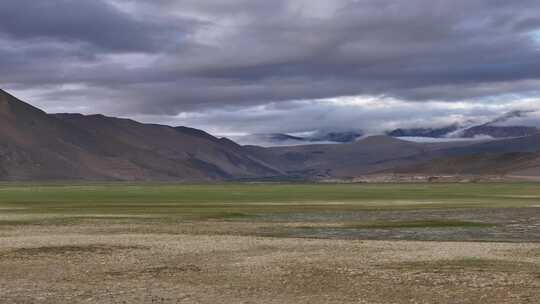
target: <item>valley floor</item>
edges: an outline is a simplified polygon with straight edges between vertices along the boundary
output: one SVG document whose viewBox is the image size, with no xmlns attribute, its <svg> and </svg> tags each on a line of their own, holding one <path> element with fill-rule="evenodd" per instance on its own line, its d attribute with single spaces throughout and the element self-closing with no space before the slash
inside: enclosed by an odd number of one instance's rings
<svg viewBox="0 0 540 304">
<path fill-rule="evenodd" d="M 349 185 L 96 185 L 6 185 L 0 187 L 0 303 L 315 303 L 535 303 L 540 296 L 540 186 L 536 184 Z"/>
</svg>

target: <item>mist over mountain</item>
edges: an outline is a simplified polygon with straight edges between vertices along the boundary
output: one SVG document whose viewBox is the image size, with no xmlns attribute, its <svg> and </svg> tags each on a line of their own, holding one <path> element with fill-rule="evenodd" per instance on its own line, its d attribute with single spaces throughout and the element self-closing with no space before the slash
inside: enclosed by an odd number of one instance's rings
<svg viewBox="0 0 540 304">
<path fill-rule="evenodd" d="M 313 132 L 306 132 L 302 134 L 296 135 L 281 133 L 257 134 L 253 134 L 236 137 L 237 140 L 246 144 L 265 146 L 269 147 L 276 146 L 290 146 L 312 144 L 352 143 L 362 137 L 364 133 L 357 131 L 330 131 L 320 130 Z"/>
<path fill-rule="evenodd" d="M 397 137 L 416 137 L 439 138 L 444 138 L 453 132 L 457 131 L 460 128 L 458 124 L 455 124 L 450 126 L 439 128 L 423 128 L 401 129 L 402 128 L 389 131 L 386 133 L 388 136 Z"/>
</svg>

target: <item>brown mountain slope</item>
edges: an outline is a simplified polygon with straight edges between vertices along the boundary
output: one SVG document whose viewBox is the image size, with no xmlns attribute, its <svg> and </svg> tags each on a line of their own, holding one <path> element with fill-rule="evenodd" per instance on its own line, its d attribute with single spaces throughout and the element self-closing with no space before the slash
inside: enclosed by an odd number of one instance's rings
<svg viewBox="0 0 540 304">
<path fill-rule="evenodd" d="M 512 175 L 535 176 L 540 176 L 540 153 L 520 152 L 512 153 L 486 153 L 455 157 L 449 157 L 434 159 L 434 160 L 410 166 L 398 168 L 390 171 L 397 173 L 418 174 L 444 174 L 461 175 L 465 174 L 470 175 Z"/>
<path fill-rule="evenodd" d="M 0 178 L 7 180 L 48 179 L 81 178 L 85 177 L 94 178 L 105 178 L 103 176 L 83 164 L 80 159 L 89 153 L 84 150 L 85 146 L 81 145 L 80 138 L 87 137 L 85 132 L 72 129 L 60 121 L 50 117 L 45 113 L 23 102 L 0 90 Z M 94 151 L 100 148 L 94 143 L 90 142 L 86 147 Z"/>
<path fill-rule="evenodd" d="M 417 163 L 403 166 L 399 166 L 387 171 L 412 174 L 474 174 L 479 175 L 492 174 L 509 175 L 540 176 L 540 135 L 534 135 L 515 138 L 490 141 L 459 147 L 452 147 L 445 149 L 437 150 L 427 154 L 422 158 L 417 158 Z"/>
<path fill-rule="evenodd" d="M 94 136 L 106 142 L 120 143 L 123 148 L 116 150 L 120 157 L 128 159 L 142 167 L 145 167 L 158 172 L 165 172 L 172 177 L 195 177 L 195 179 L 203 179 L 209 177 L 215 179 L 250 177 L 281 174 L 268 165 L 252 157 L 239 146 L 228 141 L 219 139 L 199 130 L 182 127 L 173 128 L 168 126 L 149 124 L 144 124 L 128 119 L 122 119 L 97 115 L 84 116 L 79 114 L 56 114 L 55 117 L 75 127 L 91 131 Z M 195 169 L 200 172 L 184 172 L 191 169 Z"/>
<path fill-rule="evenodd" d="M 49 115 L 19 100 L 3 91 L 0 91 L 0 180 L 48 180 L 71 179 L 97 180 L 209 180 L 236 177 L 252 177 L 281 174 L 276 170 L 253 158 L 240 147 L 225 140 L 220 140 L 200 131 L 186 128 L 177 128 L 155 125 L 146 125 L 129 120 L 105 117 L 100 115 L 90 116 L 64 114 L 58 115 Z"/>
</svg>

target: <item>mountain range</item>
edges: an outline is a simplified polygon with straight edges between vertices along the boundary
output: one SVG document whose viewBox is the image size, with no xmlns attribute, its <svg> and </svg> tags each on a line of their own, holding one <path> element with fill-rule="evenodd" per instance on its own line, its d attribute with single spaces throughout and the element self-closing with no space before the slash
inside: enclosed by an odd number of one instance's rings
<svg viewBox="0 0 540 304">
<path fill-rule="evenodd" d="M 440 127 L 399 128 L 383 132 L 386 135 L 398 138 L 419 140 L 438 139 L 446 140 L 465 139 L 486 138 L 501 139 L 528 136 L 540 133 L 540 129 L 534 126 L 529 126 L 516 124 L 512 124 L 513 119 L 526 118 L 530 111 L 511 111 L 489 121 L 481 123 L 465 122 L 467 123 L 455 123 Z M 238 140 L 249 143 L 256 143 L 267 146 L 287 146 L 312 144 L 345 143 L 351 143 L 365 136 L 366 132 L 359 130 L 318 130 L 305 135 L 294 135 L 283 133 L 257 134 L 253 134 L 241 137 Z"/>
<path fill-rule="evenodd" d="M 98 115 L 64 114 L 48 114 L 0 90 L 0 180 L 11 181 L 82 180 L 153 181 L 212 181 L 270 179 L 277 180 L 296 179 L 307 180 L 335 178 L 346 178 L 377 173 L 440 174 L 495 174 L 540 176 L 540 133 L 528 134 L 520 137 L 496 140 L 480 140 L 434 143 L 416 143 L 383 135 L 356 139 L 361 133 L 350 133 L 348 137 L 336 136 L 347 143 L 276 147 L 242 146 L 228 139 L 215 137 L 203 131 L 186 127 L 175 127 L 153 124 L 144 124 L 132 120 Z"/>
</svg>

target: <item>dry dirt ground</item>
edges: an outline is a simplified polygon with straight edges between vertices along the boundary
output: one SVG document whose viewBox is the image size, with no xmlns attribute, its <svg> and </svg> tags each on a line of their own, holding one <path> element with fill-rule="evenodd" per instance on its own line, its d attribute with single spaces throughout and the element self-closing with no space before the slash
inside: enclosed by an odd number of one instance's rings
<svg viewBox="0 0 540 304">
<path fill-rule="evenodd" d="M 20 226 L 4 227 L 0 232 L 0 303 L 273 303 L 519 303 L 538 303 L 540 296 L 540 244 L 528 243 L 380 241 L 306 239 L 261 237 L 235 234 L 235 230 L 246 230 L 250 224 L 214 221 L 199 225 L 189 225 L 181 229 L 182 233 L 167 233 L 167 227 L 153 230 L 147 227 L 113 225 L 107 227 L 84 224 L 68 226 Z M 220 230 L 232 232 L 228 235 L 208 232 Z"/>
</svg>

